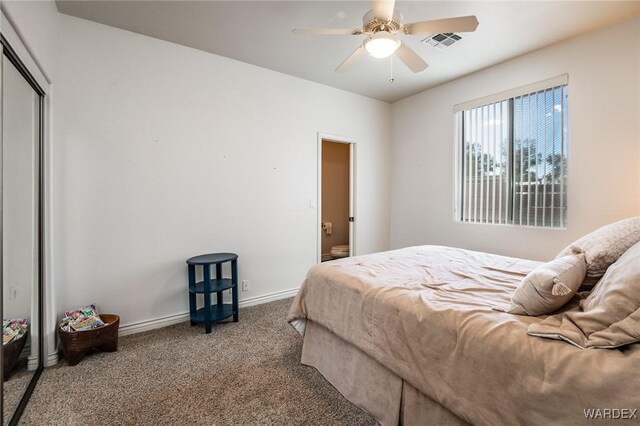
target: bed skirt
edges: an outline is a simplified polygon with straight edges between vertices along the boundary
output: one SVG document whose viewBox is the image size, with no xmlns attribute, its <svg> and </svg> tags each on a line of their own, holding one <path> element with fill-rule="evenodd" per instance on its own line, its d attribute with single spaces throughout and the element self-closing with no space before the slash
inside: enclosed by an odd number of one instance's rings
<svg viewBox="0 0 640 426">
<path fill-rule="evenodd" d="M 443 426 L 468 424 L 443 406 L 419 391 L 362 351 L 313 321 L 307 320 L 301 360 L 302 364 L 314 367 L 348 400 L 370 414 L 383 426 L 397 426 L 432 425 Z"/>
</svg>

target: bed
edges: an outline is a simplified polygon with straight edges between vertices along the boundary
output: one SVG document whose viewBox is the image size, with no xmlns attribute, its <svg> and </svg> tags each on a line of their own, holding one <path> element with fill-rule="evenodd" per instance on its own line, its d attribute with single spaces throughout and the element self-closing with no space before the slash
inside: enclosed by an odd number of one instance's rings
<svg viewBox="0 0 640 426">
<path fill-rule="evenodd" d="M 370 413 L 383 425 L 510 424 L 594 424 L 587 416 L 595 409 L 640 409 L 640 345 L 636 344 L 613 350 L 583 350 L 564 342 L 544 339 L 527 335 L 528 326 L 545 318 L 515 315 L 499 311 L 507 306 L 517 285 L 539 262 L 439 246 L 420 246 L 329 262 L 312 267 L 291 307 L 288 320 L 303 336 L 302 363 L 316 368 L 349 400 Z M 562 309 L 575 307 L 575 299 Z"/>
</svg>

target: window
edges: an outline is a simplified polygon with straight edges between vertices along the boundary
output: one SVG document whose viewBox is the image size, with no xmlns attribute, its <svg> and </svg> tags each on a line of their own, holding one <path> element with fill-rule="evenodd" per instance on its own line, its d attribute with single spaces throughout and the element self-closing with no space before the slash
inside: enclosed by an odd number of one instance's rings
<svg viewBox="0 0 640 426">
<path fill-rule="evenodd" d="M 566 226 L 567 197 L 566 187 L 567 175 L 567 92 L 566 75 L 550 82 L 544 82 L 482 100 L 456 106 L 458 117 L 459 171 L 460 182 L 458 220 L 471 223 L 506 224 L 541 227 L 562 228 Z"/>
</svg>

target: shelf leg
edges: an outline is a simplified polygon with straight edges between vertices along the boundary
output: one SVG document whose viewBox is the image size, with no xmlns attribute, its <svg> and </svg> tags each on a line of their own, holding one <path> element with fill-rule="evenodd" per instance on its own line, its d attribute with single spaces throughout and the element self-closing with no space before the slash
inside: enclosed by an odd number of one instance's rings
<svg viewBox="0 0 640 426">
<path fill-rule="evenodd" d="M 211 331 L 212 326 L 211 321 L 211 295 L 210 291 L 211 281 L 211 274 L 210 265 L 203 265 L 204 279 L 204 311 L 205 333 L 209 334 Z"/>
<path fill-rule="evenodd" d="M 197 307 L 196 309 L 196 294 L 189 291 L 189 300 L 190 318 L 196 314 Z M 196 279 L 195 276 L 195 265 L 188 265 L 188 276 L 189 286 L 195 286 Z M 190 320 L 190 324 L 193 326 L 196 323 Z"/>
<path fill-rule="evenodd" d="M 234 312 L 233 319 L 234 323 L 239 321 L 238 302 L 238 277 L 237 264 L 237 260 L 233 260 L 231 263 L 232 275 L 232 282 L 234 285 L 232 289 L 232 304 Z"/>
<path fill-rule="evenodd" d="M 218 263 L 217 265 L 216 263 L 216 279 L 221 279 L 222 277 L 222 264 Z M 223 293 L 221 292 L 217 292 L 217 302 L 218 306 L 223 304 Z"/>
</svg>

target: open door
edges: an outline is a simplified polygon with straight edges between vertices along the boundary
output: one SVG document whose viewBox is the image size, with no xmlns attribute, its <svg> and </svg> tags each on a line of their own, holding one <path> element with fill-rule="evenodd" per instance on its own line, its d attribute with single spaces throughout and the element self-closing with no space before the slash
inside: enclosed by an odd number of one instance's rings
<svg viewBox="0 0 640 426">
<path fill-rule="evenodd" d="M 318 192 L 318 262 L 322 262 L 351 256 L 355 255 L 355 167 L 355 141 L 347 138 L 319 134 Z"/>
</svg>

